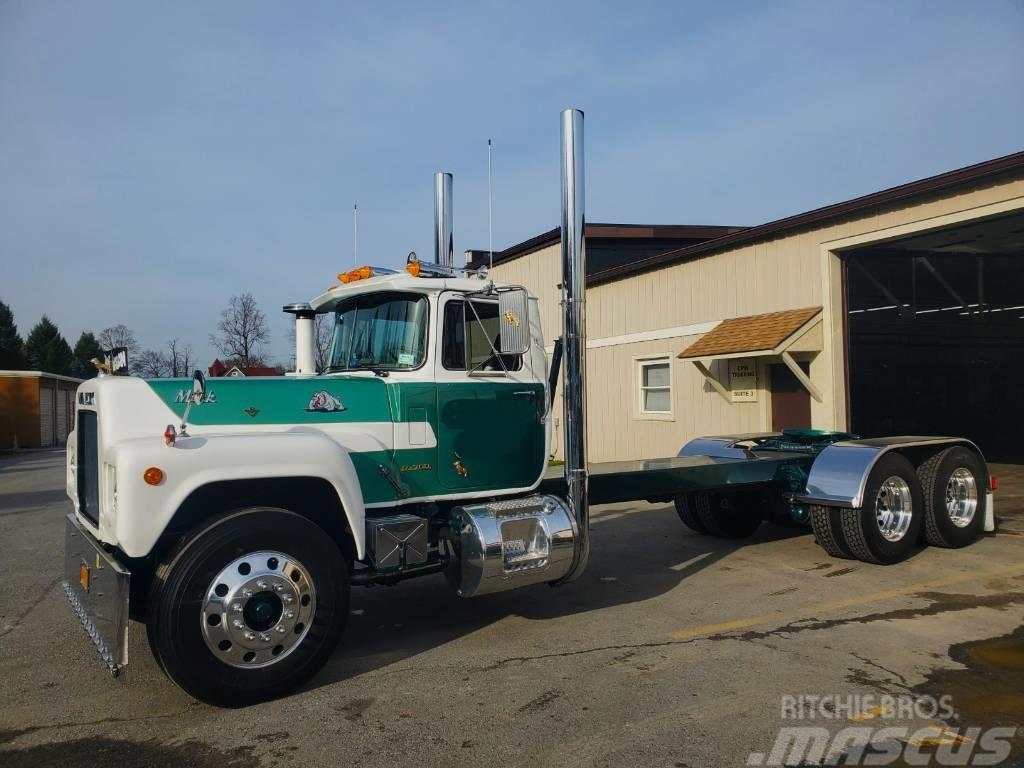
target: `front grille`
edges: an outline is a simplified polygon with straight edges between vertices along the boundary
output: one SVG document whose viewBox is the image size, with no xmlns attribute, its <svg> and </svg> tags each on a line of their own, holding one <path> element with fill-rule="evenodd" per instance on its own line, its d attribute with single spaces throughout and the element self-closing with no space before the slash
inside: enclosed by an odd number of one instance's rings
<svg viewBox="0 0 1024 768">
<path fill-rule="evenodd" d="M 96 412 L 83 410 L 78 412 L 77 439 L 77 474 L 79 509 L 81 513 L 95 524 L 98 524 L 99 514 L 99 481 L 97 416 Z"/>
</svg>

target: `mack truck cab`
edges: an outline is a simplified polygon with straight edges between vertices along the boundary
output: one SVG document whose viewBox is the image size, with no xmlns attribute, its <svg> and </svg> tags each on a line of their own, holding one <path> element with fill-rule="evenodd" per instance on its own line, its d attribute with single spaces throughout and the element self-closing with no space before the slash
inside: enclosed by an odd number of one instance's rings
<svg viewBox="0 0 1024 768">
<path fill-rule="evenodd" d="M 537 301 L 523 286 L 497 284 L 484 270 L 460 271 L 451 265 L 450 217 L 442 197 L 436 218 L 435 264 L 409 256 L 403 270 L 365 266 L 339 274 L 337 283 L 309 302 L 285 305 L 296 324 L 296 371 L 276 378 L 159 379 L 103 375 L 78 387 L 75 427 L 67 442 L 67 493 L 74 506 L 66 525 L 64 589 L 72 607 L 113 675 L 127 666 L 129 618 L 144 622 L 151 651 L 169 678 L 198 700 L 220 705 L 243 705 L 285 695 L 313 675 L 334 652 L 346 622 L 351 586 L 386 584 L 441 572 L 458 595 L 471 597 L 538 584 L 564 585 L 581 575 L 589 559 L 589 504 L 647 499 L 674 503 L 683 523 L 699 533 L 741 538 L 778 514 L 812 527 L 818 543 L 831 555 L 885 565 L 903 561 L 920 540 L 946 547 L 966 546 L 994 524 L 990 477 L 978 447 L 959 437 L 903 437 L 863 440 L 841 433 L 810 431 L 694 438 L 674 458 L 587 465 L 582 112 L 562 112 L 562 327 L 549 364 Z M 564 466 L 548 470 L 555 385 L 561 380 Z M 313 329 L 318 316 L 333 325 L 331 348 L 322 371 L 314 364 Z"/>
<path fill-rule="evenodd" d="M 536 299 L 525 290 L 421 262 L 412 254 L 404 271 L 365 266 L 339 276 L 339 283 L 307 304 L 288 305 L 305 339 L 302 324 L 324 314 L 334 326 L 329 358 L 322 372 L 307 371 L 303 353 L 296 374 L 279 377 L 177 380 L 103 376 L 80 386 L 76 428 L 68 442 L 67 485 L 76 511 L 68 526 L 82 594 L 69 593 L 82 612 L 97 580 L 128 572 L 133 576 L 124 611 L 146 618 L 152 649 L 173 679 L 200 698 L 220 700 L 234 671 L 290 667 L 314 670 L 334 645 L 347 612 L 349 581 L 388 582 L 448 566 L 446 537 L 451 509 L 467 501 L 522 496 L 540 485 L 547 463 L 551 421 L 546 359 Z M 126 662 L 125 638 L 100 650 L 114 669 Z M 91 537 L 101 546 L 99 568 L 79 551 Z M 198 599 L 204 605 L 202 623 L 185 615 L 185 604 Z M 232 689 L 225 701 L 245 700 L 245 689 Z M 532 542 L 522 541 L 524 572 Z M 205 658 L 212 670 L 195 667 L 196 658 Z M 298 677 L 273 673 L 293 685 Z M 109 635 L 94 627 L 94 638 Z"/>
</svg>

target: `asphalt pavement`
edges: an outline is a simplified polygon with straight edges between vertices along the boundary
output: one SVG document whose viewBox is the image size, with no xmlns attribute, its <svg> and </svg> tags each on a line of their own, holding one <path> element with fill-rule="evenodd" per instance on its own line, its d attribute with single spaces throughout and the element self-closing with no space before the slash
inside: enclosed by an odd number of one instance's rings
<svg viewBox="0 0 1024 768">
<path fill-rule="evenodd" d="M 945 743 L 980 749 L 980 735 L 965 728 L 1015 727 L 1024 723 L 1024 477 L 1021 467 L 995 467 L 1003 486 L 997 501 L 1002 527 L 965 550 L 923 549 L 905 563 L 887 568 L 828 558 L 804 530 L 765 524 L 753 538 L 736 543 L 703 537 L 684 528 L 670 505 L 636 504 L 594 507 L 591 564 L 580 581 L 558 588 L 540 586 L 466 601 L 452 594 L 442 576 L 355 591 L 345 637 L 328 664 L 304 689 L 282 700 L 243 709 L 216 709 L 193 701 L 165 679 L 152 660 L 142 627 L 132 625 L 129 671 L 112 680 L 69 607 L 61 589 L 64 519 L 71 506 L 63 492 L 63 453 L 33 452 L 0 458 L 0 766 L 119 766 L 511 766 L 640 765 L 684 767 L 770 764 L 781 729 L 796 725 L 826 728 L 830 737 L 845 727 L 905 726 L 904 747 L 924 727 L 936 735 L 915 745 L 933 758 Z M 952 702 L 955 712 L 889 712 L 907 700 Z M 1012 734 L 1007 766 L 1024 760 L 1023 734 Z"/>
</svg>

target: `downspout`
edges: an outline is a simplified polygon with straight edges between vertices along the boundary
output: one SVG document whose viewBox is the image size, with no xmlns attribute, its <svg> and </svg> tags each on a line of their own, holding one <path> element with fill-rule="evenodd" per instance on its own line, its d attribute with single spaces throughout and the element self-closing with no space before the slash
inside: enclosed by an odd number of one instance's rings
<svg viewBox="0 0 1024 768">
<path fill-rule="evenodd" d="M 434 253 L 434 260 L 436 264 L 450 268 L 454 267 L 452 207 L 453 187 L 453 174 L 442 172 L 436 172 L 434 179 L 434 228 L 435 232 Z"/>
<path fill-rule="evenodd" d="M 561 582 L 575 580 L 585 568 L 589 557 L 589 531 L 586 396 L 585 235 L 585 219 L 583 111 L 567 108 L 561 114 L 561 242 L 564 379 L 564 466 L 568 503 L 577 523 L 579 541 L 571 568 Z"/>
</svg>

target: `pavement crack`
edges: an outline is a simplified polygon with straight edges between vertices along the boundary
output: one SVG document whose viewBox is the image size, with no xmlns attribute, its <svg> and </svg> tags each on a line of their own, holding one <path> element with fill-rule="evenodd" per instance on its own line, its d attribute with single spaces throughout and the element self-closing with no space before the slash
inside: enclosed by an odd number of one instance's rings
<svg viewBox="0 0 1024 768">
<path fill-rule="evenodd" d="M 689 638 L 685 639 L 631 644 L 616 644 L 554 653 L 540 654 L 532 656 L 518 656 L 505 658 L 479 669 L 479 671 L 493 671 L 510 664 L 521 664 L 529 662 L 586 655 L 609 651 L 632 651 L 651 648 L 660 648 L 690 644 L 704 638 Z"/>
<path fill-rule="evenodd" d="M 791 635 L 799 632 L 825 630 L 855 624 L 868 624 L 876 622 L 934 616 L 946 613 L 987 607 L 999 610 L 1024 601 L 1024 593 L 1017 592 L 987 595 L 979 595 L 932 592 L 918 592 L 915 596 L 929 601 L 929 605 L 830 619 L 804 618 L 797 619 L 772 629 L 725 632 L 704 636 L 712 640 L 735 639 L 750 641 Z"/>
<path fill-rule="evenodd" d="M 850 654 L 859 660 L 863 663 L 887 674 L 899 681 L 898 685 L 908 691 L 913 691 L 908 681 L 904 675 L 894 670 L 888 668 L 870 659 L 853 652 Z"/>
<path fill-rule="evenodd" d="M 143 715 L 136 717 L 110 717 L 89 721 L 56 723 L 41 725 L 28 726 L 24 728 L 0 731 L 0 745 L 13 741 L 21 736 L 42 731 L 53 730 L 76 727 L 87 727 L 103 725 L 139 722 L 177 717 L 186 714 L 195 707 L 190 705 L 186 709 L 169 713 L 153 715 Z"/>
<path fill-rule="evenodd" d="M 12 623 L 0 630 L 0 637 L 4 637 L 22 624 L 22 623 L 54 589 L 63 579 L 60 575 L 52 580 L 29 606 L 26 610 L 16 617 Z"/>
</svg>

